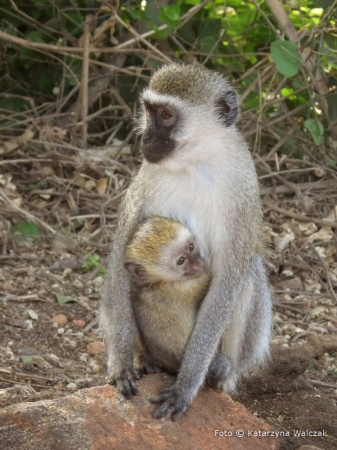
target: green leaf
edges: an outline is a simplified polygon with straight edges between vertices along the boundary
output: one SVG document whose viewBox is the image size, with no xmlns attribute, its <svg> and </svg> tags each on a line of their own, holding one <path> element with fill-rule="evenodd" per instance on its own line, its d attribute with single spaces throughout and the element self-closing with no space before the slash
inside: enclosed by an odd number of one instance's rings
<svg viewBox="0 0 337 450">
<path fill-rule="evenodd" d="M 260 102 L 261 100 L 260 95 L 255 92 L 251 92 L 247 97 L 244 102 L 244 109 L 247 110 L 252 109 L 250 108 L 255 108 L 260 106 Z"/>
<path fill-rule="evenodd" d="M 39 59 L 39 53 L 35 51 L 28 48 L 21 48 L 20 53 L 20 58 L 22 62 L 22 64 L 27 70 L 34 66 Z"/>
<path fill-rule="evenodd" d="M 33 223 L 26 220 L 25 220 L 16 226 L 12 226 L 11 228 L 11 232 L 12 234 L 17 233 L 34 239 L 38 239 L 40 236 L 40 231 L 38 227 L 38 226 Z"/>
<path fill-rule="evenodd" d="M 145 16 L 144 12 L 142 10 L 135 8 L 129 8 L 127 11 L 134 20 L 144 20 Z"/>
<path fill-rule="evenodd" d="M 328 9 L 333 3 L 333 0 L 313 0 L 312 2 L 314 7 L 319 7 Z"/>
<path fill-rule="evenodd" d="M 191 21 L 189 21 L 187 22 L 179 28 L 178 33 L 178 35 L 182 37 L 185 40 L 190 43 L 194 43 L 197 37 L 192 25 Z"/>
<path fill-rule="evenodd" d="M 99 271 L 99 275 L 102 277 L 104 277 L 106 273 L 107 268 L 105 267 L 107 266 L 102 266 L 101 270 Z"/>
<path fill-rule="evenodd" d="M 180 21 L 180 6 L 177 4 L 174 5 L 166 6 L 163 7 L 163 11 L 166 17 L 173 21 Z"/>
<path fill-rule="evenodd" d="M 27 39 L 31 41 L 40 43 L 44 43 L 44 41 L 41 36 L 41 33 L 38 31 L 33 31 L 29 33 L 28 32 Z"/>
<path fill-rule="evenodd" d="M 160 18 L 158 14 L 158 9 L 155 0 L 148 0 L 146 3 L 145 11 L 144 12 L 146 17 L 152 25 L 161 26 L 163 21 Z"/>
<path fill-rule="evenodd" d="M 98 267 L 100 263 L 100 257 L 97 253 L 90 255 L 87 256 L 87 261 L 82 265 L 82 269 L 86 271 L 91 269 L 94 268 L 94 269 Z"/>
<path fill-rule="evenodd" d="M 21 356 L 21 360 L 22 360 L 24 364 L 30 365 L 34 365 L 34 358 L 31 356 L 23 356 L 25 355 Z"/>
<path fill-rule="evenodd" d="M 22 111 L 26 111 L 29 105 L 28 102 L 21 98 L 18 98 L 13 97 L 9 98 L 5 98 L 1 100 L 0 101 L 0 109 L 4 109 L 4 110 L 20 112 Z"/>
<path fill-rule="evenodd" d="M 61 305 L 71 302 L 77 302 L 79 301 L 75 298 L 70 297 L 62 295 L 54 291 L 52 293 L 56 296 L 57 302 Z"/>
<path fill-rule="evenodd" d="M 156 39 L 162 40 L 166 40 L 167 39 L 169 35 L 168 30 L 160 30 L 154 25 L 153 24 L 152 28 L 157 31 L 152 35 L 151 34 L 151 38 Z"/>
<path fill-rule="evenodd" d="M 47 75 L 42 73 L 38 80 L 38 85 L 40 90 L 47 94 L 51 92 L 54 86 L 54 83 L 50 76 Z"/>
<path fill-rule="evenodd" d="M 159 19 L 173 29 L 181 23 L 180 16 L 180 6 L 178 5 L 172 5 L 170 6 L 166 6 L 162 8 L 161 9 L 158 15 Z"/>
<path fill-rule="evenodd" d="M 271 56 L 275 64 L 278 71 L 283 75 L 288 77 L 292 77 L 298 74 L 301 65 L 301 58 L 296 45 L 294 43 L 287 41 L 274 41 L 271 45 Z"/>
<path fill-rule="evenodd" d="M 208 53 L 212 51 L 216 51 L 216 40 L 214 37 L 210 36 L 207 37 L 202 39 L 201 42 L 201 50 L 206 53 Z"/>
<path fill-rule="evenodd" d="M 327 97 L 328 107 L 329 111 L 329 115 L 330 119 L 335 120 L 337 119 L 337 95 L 336 93 L 334 94 L 329 94 Z"/>
<path fill-rule="evenodd" d="M 212 19 L 205 21 L 199 34 L 200 39 L 205 38 L 209 36 L 217 36 L 221 29 L 222 24 L 220 19 Z"/>
<path fill-rule="evenodd" d="M 307 119 L 304 123 L 305 128 L 310 132 L 317 146 L 318 145 L 322 142 L 322 136 L 324 133 L 324 128 L 323 126 L 318 120 L 314 119 Z"/>
<path fill-rule="evenodd" d="M 27 313 L 31 319 L 36 320 L 38 320 L 38 315 L 34 310 L 30 309 L 26 311 L 28 312 Z"/>
</svg>

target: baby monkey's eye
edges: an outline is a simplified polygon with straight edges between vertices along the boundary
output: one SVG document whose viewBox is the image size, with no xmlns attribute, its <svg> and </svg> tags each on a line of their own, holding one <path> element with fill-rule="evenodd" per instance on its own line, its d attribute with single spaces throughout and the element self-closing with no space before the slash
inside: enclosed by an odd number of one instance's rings
<svg viewBox="0 0 337 450">
<path fill-rule="evenodd" d="M 177 264 L 178 265 L 182 265 L 185 261 L 186 258 L 182 256 L 178 259 Z"/>
<path fill-rule="evenodd" d="M 194 249 L 194 245 L 195 244 L 191 243 L 189 245 L 189 250 L 191 253 Z"/>
<path fill-rule="evenodd" d="M 171 118 L 172 117 L 172 113 L 171 115 L 167 110 L 163 110 L 161 114 L 161 118 L 164 118 L 162 119 L 167 120 Z"/>
</svg>

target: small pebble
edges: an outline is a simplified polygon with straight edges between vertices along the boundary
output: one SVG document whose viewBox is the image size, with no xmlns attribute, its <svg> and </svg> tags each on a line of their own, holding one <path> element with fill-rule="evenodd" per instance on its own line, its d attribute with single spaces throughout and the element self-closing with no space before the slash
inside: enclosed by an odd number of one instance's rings
<svg viewBox="0 0 337 450">
<path fill-rule="evenodd" d="M 95 355 L 106 352 L 106 347 L 104 343 L 100 341 L 96 341 L 89 343 L 87 346 L 87 351 L 89 354 L 90 355 Z"/>
<path fill-rule="evenodd" d="M 60 327 L 65 325 L 68 321 L 67 317 L 63 314 L 59 314 L 52 317 L 52 322 L 58 324 L 56 325 L 60 326 Z"/>
<path fill-rule="evenodd" d="M 85 363 L 88 361 L 88 354 L 86 353 L 82 353 L 79 359 L 81 359 L 79 360 Z"/>
<path fill-rule="evenodd" d="M 73 325 L 74 323 L 75 327 L 79 328 L 83 328 L 84 327 L 86 323 L 85 320 L 81 319 L 79 319 L 75 320 L 77 319 L 73 320 Z"/>
</svg>

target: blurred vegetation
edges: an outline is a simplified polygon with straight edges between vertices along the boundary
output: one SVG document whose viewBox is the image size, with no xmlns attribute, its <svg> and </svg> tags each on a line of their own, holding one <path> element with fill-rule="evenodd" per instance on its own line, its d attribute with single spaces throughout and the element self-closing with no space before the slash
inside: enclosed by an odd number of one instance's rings
<svg viewBox="0 0 337 450">
<path fill-rule="evenodd" d="M 189 63 L 199 63 L 222 72 L 232 80 L 242 95 L 243 125 L 247 135 L 254 138 L 254 151 L 269 147 L 286 132 L 290 134 L 280 147 L 279 152 L 298 156 L 324 154 L 328 165 L 335 165 L 336 138 L 333 128 L 337 118 L 337 33 L 336 28 L 337 8 L 336 1 L 324 0 L 288 0 L 281 3 L 296 32 L 296 40 L 288 38 L 287 30 L 281 28 L 268 4 L 276 2 L 230 0 L 225 2 L 221 1 L 180 0 L 176 2 L 148 0 L 106 1 L 78 0 L 74 1 L 32 0 L 23 1 L 5 0 L 0 4 L 0 59 L 0 133 L 4 136 L 21 135 L 29 125 L 37 127 L 47 122 L 66 130 L 73 143 L 94 146 L 102 146 L 111 142 L 111 134 L 122 140 L 129 134 L 132 112 L 139 91 L 146 83 L 153 69 L 172 60 L 182 60 Z M 89 22 L 90 47 L 89 56 L 89 78 L 87 90 L 83 88 L 84 28 L 86 17 Z M 87 115 L 88 138 L 77 142 L 84 119 Z M 87 111 L 83 111 L 83 95 L 88 97 Z M 323 82 L 325 108 L 318 84 Z M 313 59 L 310 68 L 303 60 L 309 55 Z M 317 75 L 318 69 L 321 73 L 321 80 Z M 268 134 L 263 130 L 270 126 Z"/>
</svg>

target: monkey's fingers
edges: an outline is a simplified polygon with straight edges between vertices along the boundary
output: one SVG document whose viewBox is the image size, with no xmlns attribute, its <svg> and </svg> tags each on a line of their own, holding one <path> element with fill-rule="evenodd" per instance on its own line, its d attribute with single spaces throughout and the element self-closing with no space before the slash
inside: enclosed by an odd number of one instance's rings
<svg viewBox="0 0 337 450">
<path fill-rule="evenodd" d="M 137 386 L 136 381 L 140 379 L 140 375 L 132 368 L 127 370 L 123 370 L 118 376 L 112 377 L 110 379 L 110 383 L 115 385 L 118 391 L 128 399 L 132 398 L 132 396 L 138 395 L 138 390 Z"/>
<path fill-rule="evenodd" d="M 144 369 L 145 374 L 152 374 L 161 373 L 162 371 L 163 370 L 159 367 L 153 364 L 145 364 Z"/>
<path fill-rule="evenodd" d="M 154 417 L 158 419 L 171 415 L 173 421 L 177 421 L 184 413 L 187 409 L 189 405 L 187 401 L 182 397 L 177 398 L 173 397 L 166 400 L 154 413 Z"/>
<path fill-rule="evenodd" d="M 155 403 L 164 402 L 154 413 L 154 417 L 158 419 L 168 416 L 172 415 L 172 420 L 177 421 L 184 413 L 187 409 L 190 404 L 186 400 L 182 395 L 178 394 L 170 387 L 157 397 L 150 399 L 151 403 Z"/>
<path fill-rule="evenodd" d="M 130 399 L 134 396 L 138 395 L 138 389 L 137 385 L 135 381 L 131 379 L 117 379 L 115 383 L 116 385 L 117 390 L 128 399 Z"/>
<path fill-rule="evenodd" d="M 161 403 L 167 400 L 170 396 L 171 395 L 173 386 L 163 390 L 162 393 L 155 397 L 153 397 L 149 399 L 151 403 L 155 404 L 156 403 Z"/>
</svg>

